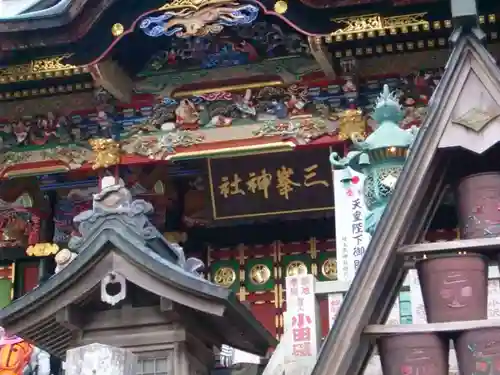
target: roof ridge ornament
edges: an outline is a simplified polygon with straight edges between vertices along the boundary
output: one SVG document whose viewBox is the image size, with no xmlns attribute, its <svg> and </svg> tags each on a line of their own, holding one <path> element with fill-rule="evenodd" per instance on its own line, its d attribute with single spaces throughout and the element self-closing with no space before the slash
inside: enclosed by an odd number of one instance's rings
<svg viewBox="0 0 500 375">
<path fill-rule="evenodd" d="M 80 253 L 86 242 L 92 239 L 93 234 L 100 228 L 105 220 L 115 219 L 121 224 L 123 228 L 113 227 L 118 233 L 126 230 L 140 238 L 144 243 L 144 248 L 148 247 L 145 241 L 158 239 L 164 243 L 174 258 L 171 262 L 177 265 L 187 272 L 199 276 L 205 264 L 201 260 L 193 257 L 186 259 L 183 248 L 177 243 L 167 241 L 161 234 L 150 222 L 147 215 L 153 212 L 153 205 L 141 199 L 133 199 L 132 195 L 121 178 L 116 180 L 115 176 L 104 176 L 101 181 L 101 190 L 93 196 L 93 209 L 82 212 L 73 219 L 78 228 L 78 234 L 73 234 L 68 244 L 69 251 Z M 159 254 L 153 254 L 163 261 L 170 261 Z M 70 257 L 66 253 L 63 258 Z M 156 252 L 151 250 L 151 255 Z"/>
<path fill-rule="evenodd" d="M 120 178 L 117 182 L 114 176 L 104 176 L 101 181 L 101 190 L 93 196 L 93 204 L 92 209 L 83 212 L 74 217 L 73 221 L 78 228 L 79 235 L 73 235 L 70 240 L 68 245 L 70 249 L 78 252 L 78 249 L 85 239 L 89 237 L 93 231 L 100 223 L 100 219 L 108 218 L 112 216 L 116 218 L 132 230 L 147 239 L 157 232 L 147 218 L 146 215 L 153 211 L 153 206 L 148 202 L 141 199 L 133 200 L 131 193 L 125 186 L 124 181 Z"/>
<path fill-rule="evenodd" d="M 389 85 L 385 84 L 382 91 L 379 95 L 376 102 L 375 109 L 371 117 L 380 125 L 385 121 L 387 121 L 394 125 L 399 127 L 399 123 L 404 117 L 404 112 L 402 107 L 399 101 L 398 95 L 396 91 L 390 91 Z"/>
</svg>

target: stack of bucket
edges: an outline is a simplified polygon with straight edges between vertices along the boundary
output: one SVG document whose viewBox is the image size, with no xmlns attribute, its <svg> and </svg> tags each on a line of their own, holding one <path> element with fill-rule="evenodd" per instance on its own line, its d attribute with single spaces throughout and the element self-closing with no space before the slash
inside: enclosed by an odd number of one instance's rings
<svg viewBox="0 0 500 375">
<path fill-rule="evenodd" d="M 442 333 L 408 333 L 381 337 L 378 342 L 384 375 L 448 375 L 449 339 L 454 341 L 461 375 L 500 375 L 500 327 L 490 329 L 474 329 L 462 332 Z M 428 323 L 486 320 L 488 315 L 488 258 L 481 254 L 461 252 L 457 254 L 430 255 L 425 259 L 420 260 L 416 265 L 419 277 Z M 461 238 L 466 239 L 500 236 L 500 173 L 485 173 L 467 177 L 460 182 L 457 193 Z"/>
</svg>

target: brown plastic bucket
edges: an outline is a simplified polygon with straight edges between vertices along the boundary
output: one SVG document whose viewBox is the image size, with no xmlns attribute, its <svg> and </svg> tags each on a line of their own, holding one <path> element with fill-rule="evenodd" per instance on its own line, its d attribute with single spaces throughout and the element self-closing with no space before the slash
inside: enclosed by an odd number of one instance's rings
<svg viewBox="0 0 500 375">
<path fill-rule="evenodd" d="M 403 334 L 384 336 L 377 341 L 379 350 L 383 373 L 385 375 L 416 375 L 420 374 L 431 375 L 448 375 L 449 340 L 432 333 L 407 333 Z"/>
<path fill-rule="evenodd" d="M 500 236 L 500 173 L 496 172 L 491 172 L 472 175 L 465 178 L 460 182 L 457 191 L 458 209 L 461 238 L 468 239 Z"/>
<path fill-rule="evenodd" d="M 419 261 L 416 266 L 418 272 L 428 323 L 487 319 L 487 276 L 488 264 L 486 258 L 478 254 L 471 253 L 462 255 L 443 255 Z"/>
<path fill-rule="evenodd" d="M 500 328 L 483 328 L 460 333 L 455 341 L 455 347 L 459 366 L 461 374 L 488 375 L 500 375 Z"/>
</svg>

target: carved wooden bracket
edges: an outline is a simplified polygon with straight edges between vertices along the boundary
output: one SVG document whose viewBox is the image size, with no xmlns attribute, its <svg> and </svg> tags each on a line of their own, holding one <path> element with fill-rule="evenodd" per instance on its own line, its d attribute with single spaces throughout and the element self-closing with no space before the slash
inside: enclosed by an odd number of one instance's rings
<svg viewBox="0 0 500 375">
<path fill-rule="evenodd" d="M 105 60 L 89 67 L 89 70 L 97 86 L 101 86 L 115 97 L 115 98 L 124 103 L 128 103 L 132 100 L 133 86 L 133 81 L 125 71 L 115 62 L 111 60 Z"/>
<path fill-rule="evenodd" d="M 324 40 L 322 37 L 313 37 L 309 36 L 308 40 L 312 55 L 316 60 L 323 71 L 328 78 L 334 79 L 336 78 L 336 74 L 333 67 L 331 54 L 328 50 Z"/>
</svg>

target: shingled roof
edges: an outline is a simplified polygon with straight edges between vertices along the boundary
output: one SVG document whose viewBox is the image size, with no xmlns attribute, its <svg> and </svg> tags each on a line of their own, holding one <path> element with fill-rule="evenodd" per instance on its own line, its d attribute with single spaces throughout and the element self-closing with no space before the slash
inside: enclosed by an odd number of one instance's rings
<svg viewBox="0 0 500 375">
<path fill-rule="evenodd" d="M 500 123 L 497 119 L 478 130 L 468 129 L 455 121 L 457 117 L 474 108 L 481 108 L 485 100 L 500 109 L 500 71 L 493 58 L 473 32 L 457 32 L 458 38 L 449 58 L 444 75 L 431 100 L 429 111 L 398 181 L 393 195 L 374 235 L 333 327 L 325 341 L 312 375 L 357 375 L 363 370 L 373 349 L 373 343 L 362 334 L 367 324 L 384 324 L 405 275 L 404 258 L 397 254 L 398 246 L 416 243 L 423 232 L 443 191 L 449 153 L 446 149 L 458 146 L 480 154 L 500 140 Z"/>
<path fill-rule="evenodd" d="M 166 240 L 148 220 L 146 215 L 152 211 L 152 205 L 142 200 L 133 200 L 128 190 L 119 184 L 109 186 L 94 196 L 93 209 L 74 217 L 81 233 L 70 240 L 69 248 L 78 253 L 75 259 L 46 282 L 0 311 L 0 324 L 10 333 L 18 335 L 51 353 L 60 356 L 73 344 L 74 332 L 65 321 L 58 318 L 58 313 L 70 305 L 90 316 L 95 310 L 94 306 L 102 305 L 99 295 L 99 284 L 109 274 L 120 274 L 132 288 L 140 288 L 140 305 L 151 299 L 155 305 L 163 299 L 172 302 L 181 309 L 180 320 L 186 325 L 204 322 L 195 329 L 200 337 L 210 337 L 208 344 L 215 345 L 223 343 L 243 350 L 264 355 L 269 347 L 276 343 L 271 334 L 255 319 L 250 310 L 240 303 L 232 291 L 214 284 L 204 279 L 197 273 L 202 263 L 194 258 L 186 259 L 181 247 Z M 91 317 L 85 315 L 77 330 L 84 330 Z"/>
</svg>

